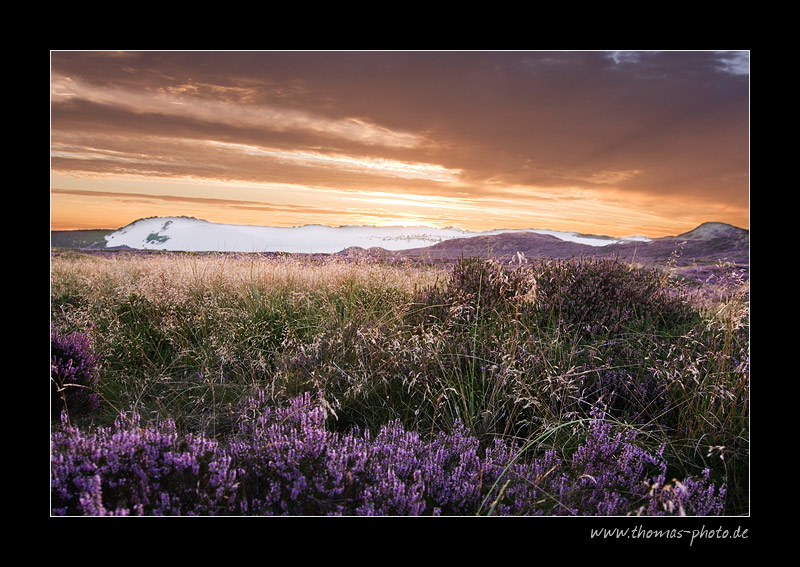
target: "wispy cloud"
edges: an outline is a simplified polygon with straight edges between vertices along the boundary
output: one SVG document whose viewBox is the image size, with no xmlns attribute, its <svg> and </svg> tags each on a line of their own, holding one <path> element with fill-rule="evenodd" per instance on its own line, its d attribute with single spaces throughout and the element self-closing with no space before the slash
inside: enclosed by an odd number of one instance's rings
<svg viewBox="0 0 800 567">
<path fill-rule="evenodd" d="M 226 198 L 203 197 L 169 194 L 145 193 L 138 193 L 118 191 L 84 190 L 75 189 L 53 188 L 50 193 L 57 195 L 85 197 L 118 202 L 122 201 L 143 203 L 148 202 L 199 205 L 217 207 L 226 207 L 255 210 L 261 212 L 272 212 L 298 214 L 311 213 L 315 215 L 338 215 L 342 211 L 334 211 L 328 208 L 305 204 L 283 204 Z"/>
<path fill-rule="evenodd" d="M 195 143 L 227 151 L 257 158 L 262 158 L 312 167 L 337 168 L 352 171 L 364 172 L 382 176 L 393 176 L 411 179 L 423 179 L 435 181 L 457 181 L 460 171 L 448 169 L 437 164 L 416 162 L 408 162 L 383 158 L 332 153 L 327 154 L 316 152 L 290 151 L 244 144 L 224 142 L 210 140 Z"/>
<path fill-rule="evenodd" d="M 73 78 L 56 75 L 51 78 L 51 102 L 56 103 L 82 101 L 98 105 L 116 107 L 138 114 L 152 114 L 170 117 L 181 117 L 204 122 L 263 129 L 280 132 L 297 130 L 313 132 L 320 135 L 346 139 L 368 145 L 378 145 L 392 147 L 415 147 L 422 142 L 423 138 L 412 133 L 396 131 L 370 123 L 362 118 L 330 119 L 310 111 L 276 107 L 262 104 L 249 104 L 219 99 L 190 96 L 199 90 L 192 85 L 164 88 L 153 91 L 139 91 L 113 86 L 96 86 Z M 227 93 L 230 89 L 209 89 L 212 94 Z"/>
<path fill-rule="evenodd" d="M 749 75 L 750 69 L 750 53 L 747 51 L 728 51 L 724 52 L 717 52 L 719 59 L 719 67 L 726 72 L 736 75 Z"/>
</svg>

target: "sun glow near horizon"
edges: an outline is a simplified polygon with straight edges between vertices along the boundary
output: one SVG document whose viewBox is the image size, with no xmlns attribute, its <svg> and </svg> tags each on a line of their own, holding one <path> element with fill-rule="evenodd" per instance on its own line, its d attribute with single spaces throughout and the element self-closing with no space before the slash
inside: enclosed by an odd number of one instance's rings
<svg viewBox="0 0 800 567">
<path fill-rule="evenodd" d="M 676 221 L 670 218 L 659 218 L 645 202 L 640 208 L 620 208 L 617 202 L 595 199 L 559 201 L 558 196 L 532 191 L 530 200 L 454 197 L 382 191 L 348 191 L 291 184 L 266 184 L 231 181 L 189 179 L 151 180 L 104 176 L 93 179 L 76 179 L 72 184 L 61 178 L 62 186 L 51 190 L 51 226 L 53 230 L 89 229 L 94 228 L 117 229 L 141 218 L 156 216 L 190 216 L 217 223 L 260 226 L 345 225 L 454 227 L 476 231 L 503 229 L 549 229 L 619 237 L 637 235 L 655 237 L 679 234 L 708 220 L 719 218 L 719 211 L 694 207 L 699 212 Z M 675 216 L 686 203 L 682 201 L 674 204 Z M 93 188 L 70 190 L 69 186 Z M 61 216 L 52 216 L 52 210 L 58 210 Z M 730 223 L 747 229 L 747 224 Z M 266 192 L 272 200 L 263 200 Z"/>
</svg>

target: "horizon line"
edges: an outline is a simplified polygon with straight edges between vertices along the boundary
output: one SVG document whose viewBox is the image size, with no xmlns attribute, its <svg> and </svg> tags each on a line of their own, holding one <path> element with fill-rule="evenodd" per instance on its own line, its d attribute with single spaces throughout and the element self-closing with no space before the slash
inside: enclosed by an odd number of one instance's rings
<svg viewBox="0 0 800 567">
<path fill-rule="evenodd" d="M 473 233 L 482 233 L 502 230 L 518 232 L 544 230 L 562 233 L 571 233 L 578 236 L 602 236 L 615 239 L 641 236 L 649 238 L 664 238 L 662 237 L 650 237 L 644 234 L 633 234 L 623 237 L 616 237 L 604 234 L 580 232 L 572 230 L 560 230 L 556 229 L 528 227 L 522 228 L 499 227 L 483 230 L 476 230 L 464 228 L 452 224 L 446 227 L 439 227 L 423 224 L 404 225 L 398 224 L 380 225 L 362 224 L 329 225 L 318 223 L 308 223 L 300 225 L 289 225 L 285 226 L 235 223 L 228 223 L 212 221 L 189 215 L 175 215 L 161 216 L 157 215 L 139 218 L 119 227 L 100 227 L 55 229 L 51 227 L 50 232 L 62 232 L 95 230 L 102 231 L 117 231 L 143 220 L 179 218 L 204 222 L 211 224 L 227 226 L 243 226 L 257 228 L 270 228 L 289 229 L 313 226 L 332 228 L 360 227 L 365 228 L 424 228 L 436 230 L 458 230 Z M 705 221 L 684 232 L 688 232 L 706 224 L 722 224 L 743 230 L 749 231 L 749 225 L 747 228 L 721 221 Z"/>
</svg>

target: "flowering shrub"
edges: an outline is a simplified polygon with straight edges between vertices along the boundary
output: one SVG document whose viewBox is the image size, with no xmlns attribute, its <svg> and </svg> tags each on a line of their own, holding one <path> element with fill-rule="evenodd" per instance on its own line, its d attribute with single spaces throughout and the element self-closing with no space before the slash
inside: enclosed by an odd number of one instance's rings
<svg viewBox="0 0 800 567">
<path fill-rule="evenodd" d="M 375 436 L 355 428 L 344 435 L 327 430 L 325 406 L 305 394 L 278 410 L 268 407 L 263 393 L 248 400 L 239 420 L 239 434 L 223 445 L 194 435 L 179 435 L 172 421 L 142 427 L 138 418 L 119 417 L 114 428 L 100 428 L 91 436 L 63 423 L 63 431 L 52 433 L 51 482 L 52 511 L 58 515 L 164 514 L 331 515 L 511 514 L 562 515 L 676 514 L 705 515 L 721 513 L 725 487 L 717 490 L 706 477 L 665 484 L 666 465 L 658 452 L 653 455 L 635 445 L 635 435 L 614 433 L 610 425 L 598 418 L 590 423 L 586 439 L 568 460 L 551 452 L 526 463 L 518 449 L 497 438 L 485 451 L 460 423 L 449 434 L 441 433 L 427 441 L 395 421 L 383 426 Z"/>
<path fill-rule="evenodd" d="M 70 415 L 95 410 L 99 407 L 99 401 L 95 390 L 98 377 L 98 364 L 99 358 L 93 350 L 89 337 L 81 333 L 65 335 L 51 325 L 51 415 L 56 418 L 65 408 Z"/>
<path fill-rule="evenodd" d="M 674 481 L 679 488 L 674 489 L 665 482 L 667 465 L 661 458 L 663 446 L 654 456 L 634 444 L 635 435 L 631 429 L 624 433 L 614 433 L 609 423 L 598 419 L 591 422 L 586 440 L 573 454 L 570 464 L 569 483 L 559 482 L 561 498 L 557 511 L 563 513 L 606 516 L 623 514 L 654 515 L 716 515 L 721 513 L 726 490 L 724 486 L 718 490 L 708 484 L 708 470 L 703 471 L 703 480 L 698 481 L 690 479 L 684 482 Z"/>
<path fill-rule="evenodd" d="M 273 411 L 265 405 L 263 395 L 252 399 L 244 413 L 240 438 L 231 442 L 230 451 L 233 460 L 243 471 L 240 481 L 248 506 L 241 511 L 254 514 L 417 515 L 425 513 L 474 513 L 479 495 L 480 462 L 477 441 L 467 435 L 465 428 L 461 427 L 450 435 L 441 435 L 430 443 L 425 443 L 417 433 L 408 432 L 396 421 L 386 424 L 373 438 L 370 432 L 354 428 L 344 436 L 325 429 L 325 413 L 321 406 L 313 404 L 307 394 L 292 401 L 288 408 Z"/>
<path fill-rule="evenodd" d="M 236 473 L 230 466 L 230 459 L 218 446 L 216 442 L 192 435 L 180 436 L 173 421 L 142 427 L 138 415 L 128 416 L 121 414 L 113 428 L 99 428 L 93 435 L 85 434 L 75 427 L 64 424 L 63 431 L 51 434 L 51 507 L 55 515 L 212 515 L 227 511 L 235 501 Z"/>
</svg>

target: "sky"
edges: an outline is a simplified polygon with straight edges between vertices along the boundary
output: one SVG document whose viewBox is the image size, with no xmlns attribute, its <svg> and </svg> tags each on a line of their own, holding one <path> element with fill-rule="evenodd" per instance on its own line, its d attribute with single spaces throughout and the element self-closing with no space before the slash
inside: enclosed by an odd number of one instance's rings
<svg viewBox="0 0 800 567">
<path fill-rule="evenodd" d="M 749 51 L 172 51 L 160 52 L 50 51 L 51 230 L 119 228 L 146 216 L 191 216 L 212 222 L 261 226 L 350 225 L 461 227 L 470 230 L 509 228 L 553 229 L 612 236 L 663 236 L 680 234 L 710 220 L 749 229 Z"/>
</svg>

